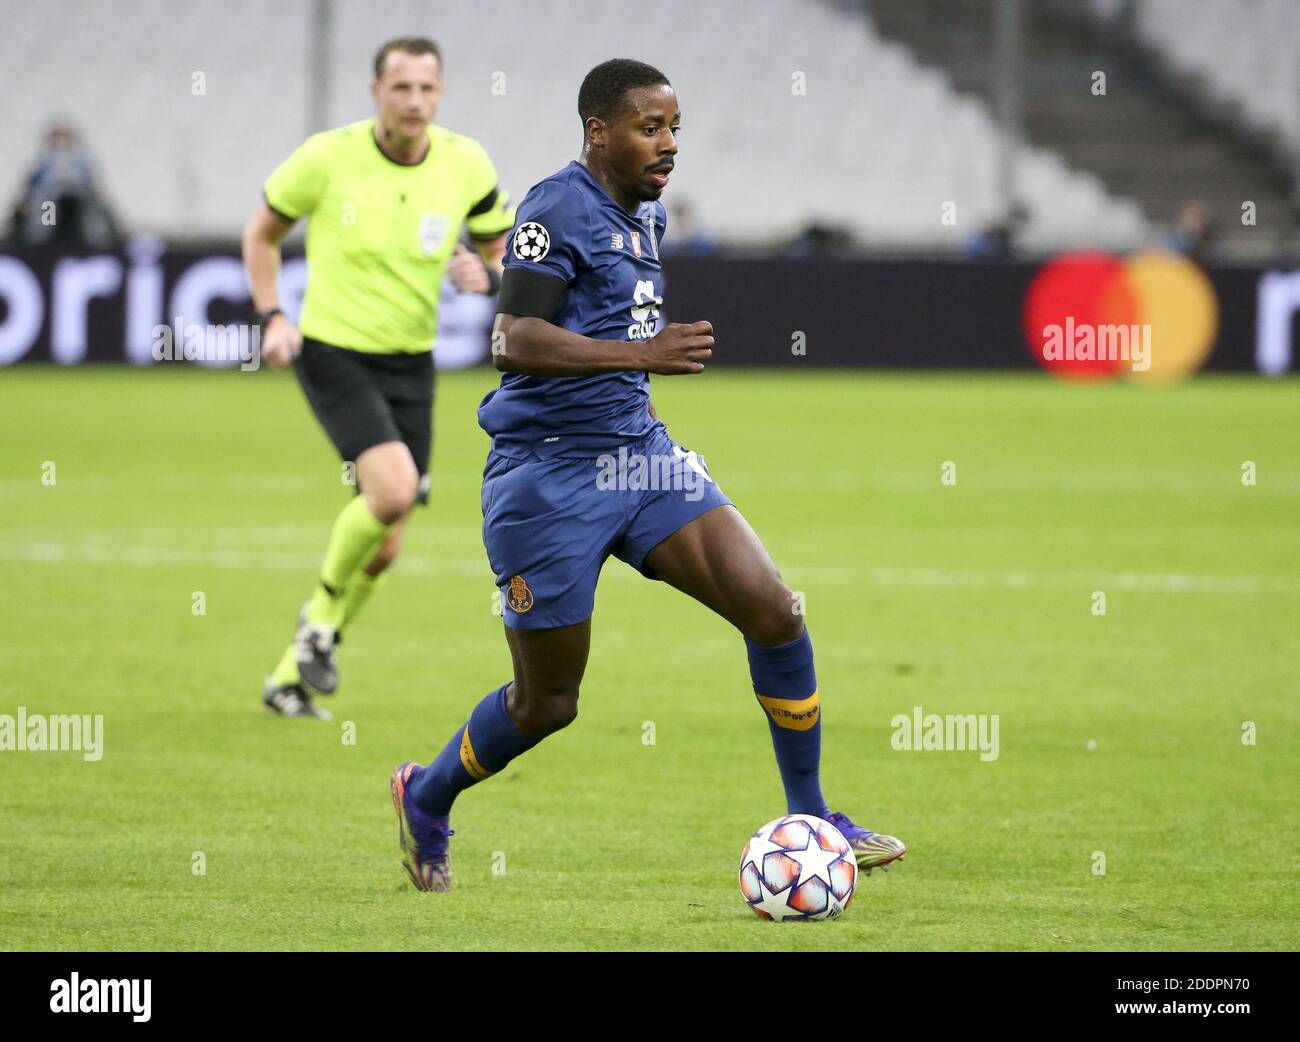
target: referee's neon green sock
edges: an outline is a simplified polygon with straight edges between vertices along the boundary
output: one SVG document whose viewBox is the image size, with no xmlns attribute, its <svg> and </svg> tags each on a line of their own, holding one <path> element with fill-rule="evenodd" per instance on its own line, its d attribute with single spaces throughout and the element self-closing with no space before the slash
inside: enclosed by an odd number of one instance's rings
<svg viewBox="0 0 1300 1042">
<path fill-rule="evenodd" d="M 345 506 L 334 523 L 317 586 L 307 607 L 306 616 L 309 622 L 337 629 L 343 624 L 348 589 L 364 563 L 368 561 L 390 532 L 392 525 L 383 523 L 372 514 L 363 496 L 357 495 Z"/>
<path fill-rule="evenodd" d="M 296 647 L 292 642 L 282 656 L 271 676 L 273 684 L 280 687 L 295 685 L 301 682 L 296 657 Z"/>
<path fill-rule="evenodd" d="M 371 577 L 362 570 L 348 587 L 344 599 L 344 609 L 343 626 L 349 625 L 376 589 L 383 583 L 386 573 Z M 296 645 L 291 642 L 283 653 L 271 676 L 272 683 L 279 687 L 297 685 L 301 680 L 296 657 Z"/>
<path fill-rule="evenodd" d="M 370 576 L 362 569 L 348 586 L 344 598 L 344 610 L 342 627 L 349 625 L 369 599 L 375 590 L 383 583 L 386 573 L 381 573 L 376 576 Z"/>
</svg>

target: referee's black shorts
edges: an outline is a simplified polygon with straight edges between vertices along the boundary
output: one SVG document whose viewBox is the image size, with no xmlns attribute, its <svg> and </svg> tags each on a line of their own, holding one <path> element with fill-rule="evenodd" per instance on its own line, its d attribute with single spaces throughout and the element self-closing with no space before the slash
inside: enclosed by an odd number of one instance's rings
<svg viewBox="0 0 1300 1042">
<path fill-rule="evenodd" d="M 335 347 L 305 336 L 295 367 L 296 374 L 317 419 L 345 462 L 354 462 L 361 453 L 378 444 L 398 440 L 408 446 L 420 476 L 423 501 L 432 442 L 432 411 L 435 379 L 432 352 L 376 354 Z"/>
</svg>

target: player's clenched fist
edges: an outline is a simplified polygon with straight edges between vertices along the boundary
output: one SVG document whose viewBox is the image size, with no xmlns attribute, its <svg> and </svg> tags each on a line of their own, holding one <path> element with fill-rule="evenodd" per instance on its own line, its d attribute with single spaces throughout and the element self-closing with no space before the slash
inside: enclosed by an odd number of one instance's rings
<svg viewBox="0 0 1300 1042">
<path fill-rule="evenodd" d="M 649 357 L 647 371 L 654 374 L 669 375 L 697 373 L 703 370 L 705 362 L 710 361 L 714 344 L 713 327 L 708 321 L 699 321 L 692 323 L 669 323 L 648 342 Z"/>
<path fill-rule="evenodd" d="M 302 341 L 302 337 L 298 329 L 282 314 L 275 314 L 262 330 L 261 347 L 263 360 L 273 367 L 284 367 L 290 365 L 300 352 Z"/>
</svg>

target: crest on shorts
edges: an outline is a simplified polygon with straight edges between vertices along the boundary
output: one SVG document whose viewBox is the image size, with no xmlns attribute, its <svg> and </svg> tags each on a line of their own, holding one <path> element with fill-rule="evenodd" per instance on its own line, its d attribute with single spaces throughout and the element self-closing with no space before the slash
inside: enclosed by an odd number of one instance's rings
<svg viewBox="0 0 1300 1042">
<path fill-rule="evenodd" d="M 533 593 L 521 575 L 516 575 L 511 578 L 508 586 L 507 597 L 509 606 L 517 613 L 524 613 L 531 609 L 534 603 Z"/>
<path fill-rule="evenodd" d="M 444 215 L 424 214 L 420 220 L 418 235 L 420 247 L 426 255 L 433 255 L 442 246 L 446 236 L 449 222 L 448 218 Z"/>
</svg>

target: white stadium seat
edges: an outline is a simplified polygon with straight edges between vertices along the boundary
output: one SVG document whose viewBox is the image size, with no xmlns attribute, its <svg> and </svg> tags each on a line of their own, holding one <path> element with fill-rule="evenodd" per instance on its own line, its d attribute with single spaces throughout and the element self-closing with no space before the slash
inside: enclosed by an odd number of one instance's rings
<svg viewBox="0 0 1300 1042">
<path fill-rule="evenodd" d="M 760 245 L 786 236 L 812 218 L 844 224 L 866 244 L 922 248 L 957 246 L 998 213 L 997 130 L 986 104 L 956 93 L 946 74 L 919 64 L 905 47 L 882 39 L 860 15 L 812 0 L 665 0 L 653 6 L 618 0 L 578 7 L 564 0 L 516 0 L 366 3 L 336 0 L 329 51 L 333 73 L 323 102 L 328 126 L 369 115 L 370 62 L 378 44 L 393 35 L 430 34 L 446 52 L 447 93 L 438 122 L 482 140 L 515 197 L 577 155 L 581 137 L 575 97 L 583 73 L 606 57 L 636 57 L 661 65 L 673 80 L 683 104 L 682 155 L 670 196 L 689 198 L 698 220 L 721 238 Z M 235 0 L 180 7 L 158 0 L 92 6 L 73 0 L 45 0 L 39 5 L 16 5 L 0 41 L 0 101 L 12 154 L 0 191 L 11 199 L 49 117 L 67 114 L 82 127 L 127 228 L 172 236 L 231 236 L 255 204 L 264 178 L 311 130 L 311 0 Z M 1019 180 L 1031 213 L 1028 235 L 1036 241 L 1124 246 L 1140 241 L 1147 231 L 1138 208 L 1048 154 L 1021 145 Z M 1295 119 L 1295 97 L 1256 105 L 1252 119 Z M 1151 0 L 1141 11 L 1144 33 L 1166 12 L 1187 7 Z M 1224 51 L 1221 25 L 1208 18 L 1203 47 Z M 1272 19 L 1287 22 L 1289 0 L 1269 5 Z M 939 220 L 945 202 L 956 203 L 957 227 Z M 205 93 L 193 93 L 194 75 L 202 73 Z M 50 101 L 16 107 L 14 97 Z M 1250 56 L 1245 44 L 1230 53 Z"/>
</svg>

